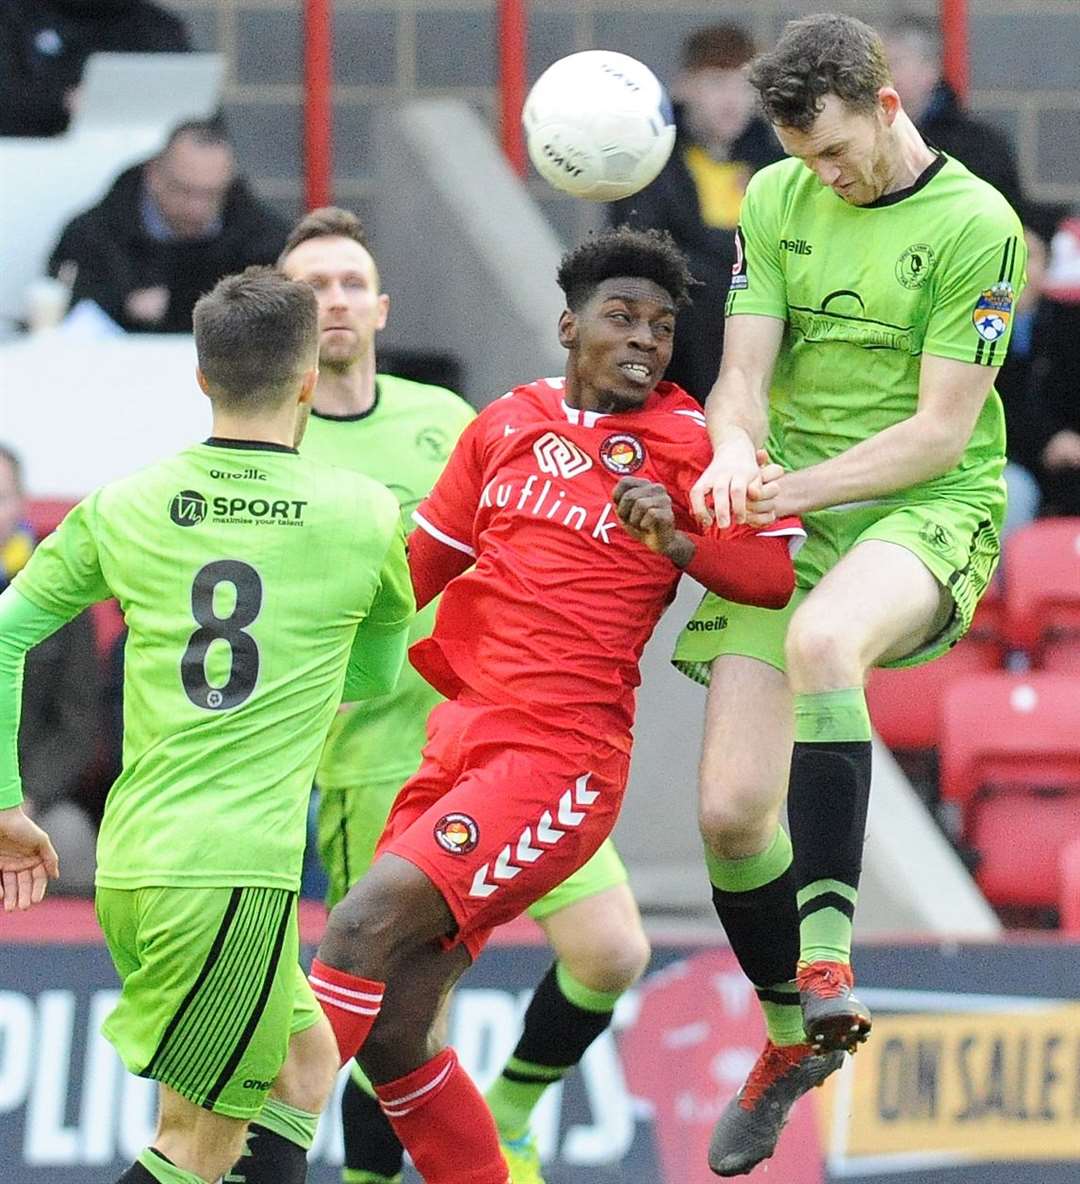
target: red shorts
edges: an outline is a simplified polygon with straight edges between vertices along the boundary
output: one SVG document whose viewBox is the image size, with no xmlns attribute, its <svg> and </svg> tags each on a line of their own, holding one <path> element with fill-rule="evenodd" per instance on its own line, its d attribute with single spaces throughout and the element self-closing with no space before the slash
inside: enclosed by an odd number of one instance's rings
<svg viewBox="0 0 1080 1184">
<path fill-rule="evenodd" d="M 616 822 L 629 770 L 629 755 L 600 741 L 543 726 L 521 710 L 469 697 L 441 703 L 430 715 L 422 765 L 397 795 L 376 853 L 392 853 L 418 866 L 439 889 L 459 924 L 450 945 L 464 943 L 474 960 L 494 928 L 514 918 L 581 867 L 608 836 Z"/>
</svg>

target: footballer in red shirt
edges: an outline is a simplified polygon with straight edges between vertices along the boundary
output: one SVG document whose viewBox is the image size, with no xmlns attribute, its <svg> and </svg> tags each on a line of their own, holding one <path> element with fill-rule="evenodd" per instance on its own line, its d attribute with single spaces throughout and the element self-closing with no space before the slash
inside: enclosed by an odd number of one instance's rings
<svg viewBox="0 0 1080 1184">
<path fill-rule="evenodd" d="M 779 471 L 763 460 L 760 525 L 700 534 L 690 511 L 689 490 L 712 455 L 701 409 L 682 389 L 661 379 L 671 356 L 676 312 L 692 283 L 684 257 L 667 235 L 623 227 L 594 236 L 563 258 L 557 277 L 567 299 L 557 330 L 568 355 L 565 377 L 520 386 L 487 407 L 466 430 L 436 487 L 416 511 L 409 561 L 419 605 L 442 593 L 433 634 L 411 650 L 413 664 L 448 699 L 430 715 L 423 765 L 401 789 L 371 870 L 333 911 L 312 972 L 312 984 L 335 1029 L 344 1061 L 357 1052 L 396 1131 L 428 1184 L 506 1184 L 508 1177 L 491 1116 L 449 1048 L 433 1054 L 430 1030 L 445 993 L 482 947 L 491 929 L 517 915 L 585 863 L 615 825 L 627 777 L 640 654 L 684 571 L 724 598 L 780 609 L 794 588 L 790 549 L 804 534 L 797 520 L 768 521 L 768 490 Z"/>
</svg>

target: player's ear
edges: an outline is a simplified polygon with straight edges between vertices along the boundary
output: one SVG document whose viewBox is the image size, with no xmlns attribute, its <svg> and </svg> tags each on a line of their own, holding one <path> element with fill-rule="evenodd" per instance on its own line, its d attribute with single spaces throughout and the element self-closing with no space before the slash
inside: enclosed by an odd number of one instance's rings
<svg viewBox="0 0 1080 1184">
<path fill-rule="evenodd" d="M 903 107 L 898 93 L 893 87 L 882 87 L 878 92 L 878 104 L 886 126 L 892 126 L 898 114 Z"/>
<path fill-rule="evenodd" d="M 560 343 L 564 348 L 569 349 L 576 345 L 577 333 L 577 316 L 571 309 L 565 309 L 561 314 L 558 325 L 558 335 Z"/>
<path fill-rule="evenodd" d="M 314 394 L 317 384 L 319 372 L 317 366 L 311 368 L 304 373 L 302 380 L 298 401 L 299 404 L 310 404 L 313 400 Z"/>
<path fill-rule="evenodd" d="M 195 373 L 197 382 L 200 388 L 207 397 L 210 397 L 210 391 L 208 381 L 201 368 L 197 367 Z"/>
<path fill-rule="evenodd" d="M 377 299 L 377 314 L 375 326 L 376 330 L 381 330 L 386 327 L 390 308 L 390 296 L 386 293 L 380 293 Z"/>
</svg>

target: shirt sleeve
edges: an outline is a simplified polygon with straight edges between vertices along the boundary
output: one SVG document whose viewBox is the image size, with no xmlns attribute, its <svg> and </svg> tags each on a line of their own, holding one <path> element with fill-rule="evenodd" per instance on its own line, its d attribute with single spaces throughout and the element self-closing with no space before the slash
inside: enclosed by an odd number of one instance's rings
<svg viewBox="0 0 1080 1184">
<path fill-rule="evenodd" d="M 1016 302 L 1025 283 L 1026 247 L 1018 221 L 1012 216 L 1007 224 L 1003 217 L 995 221 L 973 219 L 949 261 L 942 266 L 934 281 L 935 289 L 923 345 L 923 353 L 955 360 L 997 367 L 1004 362 L 1011 334 Z"/>
<path fill-rule="evenodd" d="M 95 527 L 97 508 L 97 494 L 93 494 L 71 510 L 57 529 L 39 545 L 24 568 L 14 577 L 13 586 L 37 606 L 68 621 L 91 604 L 107 599 L 112 595 L 101 571 Z"/>
<path fill-rule="evenodd" d="M 483 445 L 486 426 L 485 418 L 482 414 L 470 423 L 460 437 L 445 468 L 431 492 L 413 513 L 413 519 L 422 530 L 446 545 L 472 558 L 476 555 L 473 540 L 475 519 L 483 484 Z"/>
<path fill-rule="evenodd" d="M 779 246 L 780 234 L 774 214 L 775 201 L 771 191 L 777 186 L 769 169 L 751 178 L 740 209 L 740 221 L 735 233 L 735 258 L 726 309 L 727 316 L 742 314 L 766 315 L 786 321 L 788 314 L 786 280 Z"/>
<path fill-rule="evenodd" d="M 390 634 L 401 632 L 407 629 L 415 613 L 415 603 L 406 553 L 404 530 L 399 517 L 395 520 L 394 533 L 381 568 L 379 589 L 363 622 L 365 634 L 369 635 L 379 632 Z"/>
<path fill-rule="evenodd" d="M 42 608 L 29 599 L 14 585 L 0 594 L 0 810 L 19 805 L 23 799 L 18 760 L 18 739 L 25 654 L 32 647 L 62 627 L 69 618 Z"/>
<path fill-rule="evenodd" d="M 342 698 L 346 702 L 389 694 L 396 685 L 406 658 L 409 637 L 407 629 L 392 633 L 371 630 L 366 619 L 358 626 L 348 662 Z"/>
</svg>

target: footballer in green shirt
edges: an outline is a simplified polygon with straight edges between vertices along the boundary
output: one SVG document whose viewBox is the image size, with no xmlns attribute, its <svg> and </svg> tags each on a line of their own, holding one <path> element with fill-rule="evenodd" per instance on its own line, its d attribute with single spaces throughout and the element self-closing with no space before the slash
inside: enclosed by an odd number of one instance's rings
<svg viewBox="0 0 1080 1184">
<path fill-rule="evenodd" d="M 342 699 L 385 694 L 401 670 L 414 604 L 397 502 L 380 483 L 297 453 L 317 375 L 317 307 L 312 291 L 266 268 L 223 279 L 194 309 L 199 383 L 212 401 L 214 431 L 208 440 L 87 496 L 39 548 L 0 600 L 0 806 L 15 807 L 21 798 L 15 748 L 22 653 L 92 603 L 115 595 L 126 619 L 123 766 L 106 802 L 98 846 L 96 910 L 123 989 L 103 1029 L 130 1070 L 160 1083 L 161 1115 L 157 1138 L 122 1177 L 123 1184 L 196 1184 L 218 1180 L 240 1156 L 249 1119 L 253 1134 L 239 1177 L 252 1184 L 301 1182 L 317 1116 L 331 1090 L 337 1065 L 334 1039 L 299 966 L 296 912 L 310 787 L 325 735 Z"/>
<path fill-rule="evenodd" d="M 390 305 L 359 219 L 351 212 L 330 206 L 306 215 L 293 231 L 278 263 L 285 275 L 313 286 L 320 309 L 319 377 L 302 453 L 378 479 L 397 496 L 404 521 L 434 486 L 458 438 L 476 413 L 448 389 L 375 373 L 375 335 L 386 323 Z M 617 998 L 642 974 L 650 950 L 620 857 L 608 839 L 588 863 L 527 911 L 545 930 L 558 958 L 526 1011 L 523 1037 L 487 1096 L 502 1138 L 513 1184 L 542 1184 L 540 1161 L 528 1121 L 544 1090 L 563 1077 L 610 1022 Z M 408 663 L 392 693 L 343 707 L 335 717 L 317 770 L 319 851 L 329 877 L 328 905 L 333 906 L 368 869 L 394 799 L 420 763 L 429 712 L 443 699 Z M 401 1179 L 403 1150 L 356 1062 L 341 1102 L 345 1150 L 342 1184 L 394 1184 Z M 426 637 L 434 626 L 435 601 L 414 617 L 409 641 Z"/>
<path fill-rule="evenodd" d="M 701 818 L 715 907 L 765 1012 L 769 1041 L 750 1078 L 716 1125 L 708 1162 L 717 1175 L 741 1175 L 772 1153 L 786 1114 L 797 1097 L 832 1072 L 870 1031 L 870 1014 L 853 993 L 850 950 L 870 783 L 871 729 L 862 686 L 871 666 L 921 663 L 947 651 L 965 633 L 996 566 L 1004 507 L 1004 415 L 992 382 L 1008 348 L 1013 310 L 1025 278 L 1026 245 L 1017 215 L 997 191 L 925 141 L 902 109 L 877 32 L 852 17 L 824 13 L 789 23 L 776 47 L 753 63 L 749 75 L 788 158 L 754 175 L 742 206 L 721 370 L 705 407 L 715 457 L 693 491 L 701 520 L 743 521 L 748 511 L 802 516 L 809 538 L 795 560 L 797 589 L 789 607 L 777 613 L 735 606 L 707 596 L 676 646 L 675 664 L 710 687 L 701 784 Z M 766 454 L 788 471 L 759 495 L 750 487 Z M 786 790 L 790 838 L 777 823 Z"/>
</svg>

